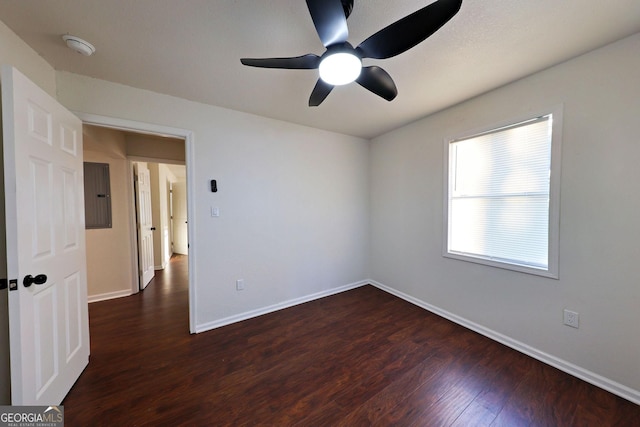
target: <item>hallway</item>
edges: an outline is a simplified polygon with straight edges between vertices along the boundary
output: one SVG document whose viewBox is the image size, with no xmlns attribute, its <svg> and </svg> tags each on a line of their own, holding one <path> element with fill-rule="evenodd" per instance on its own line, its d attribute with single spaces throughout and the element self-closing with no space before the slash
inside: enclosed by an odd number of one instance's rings
<svg viewBox="0 0 640 427">
<path fill-rule="evenodd" d="M 150 398 L 157 402 L 165 388 L 172 389 L 184 383 L 183 378 L 172 376 L 169 367 L 181 365 L 181 353 L 175 350 L 188 348 L 187 343 L 190 339 L 188 319 L 188 256 L 174 254 L 167 268 L 158 271 L 145 290 L 128 297 L 93 303 L 89 306 L 91 350 L 89 365 L 64 400 L 66 426 L 111 424 L 108 414 L 119 413 L 128 417 L 133 413 L 141 411 L 140 402 Z M 172 347 L 170 352 L 163 345 Z"/>
</svg>

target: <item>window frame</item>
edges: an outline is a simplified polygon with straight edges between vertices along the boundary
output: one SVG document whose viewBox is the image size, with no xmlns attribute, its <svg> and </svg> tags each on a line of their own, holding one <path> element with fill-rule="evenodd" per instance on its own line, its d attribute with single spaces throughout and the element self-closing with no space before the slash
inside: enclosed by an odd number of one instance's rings
<svg viewBox="0 0 640 427">
<path fill-rule="evenodd" d="M 443 150 L 444 163 L 443 186 L 443 224 L 442 255 L 447 258 L 469 262 L 555 279 L 559 279 L 559 254 L 560 210 L 561 166 L 563 111 L 563 105 L 561 104 L 553 107 L 504 120 L 494 124 L 463 132 L 444 139 Z M 493 132 L 551 114 L 552 119 L 551 142 L 551 153 L 549 197 L 548 232 L 548 265 L 547 269 L 533 267 L 450 251 L 449 244 L 451 233 L 449 221 L 449 211 L 450 195 L 452 190 L 450 181 L 450 144 L 458 141 Z"/>
</svg>

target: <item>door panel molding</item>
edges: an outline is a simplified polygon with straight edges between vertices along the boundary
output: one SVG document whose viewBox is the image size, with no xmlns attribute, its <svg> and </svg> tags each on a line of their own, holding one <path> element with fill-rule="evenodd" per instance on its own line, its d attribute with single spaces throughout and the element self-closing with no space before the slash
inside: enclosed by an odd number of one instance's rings
<svg viewBox="0 0 640 427">
<path fill-rule="evenodd" d="M 82 157 L 77 155 L 71 156 L 61 146 L 72 140 L 76 150 L 81 150 L 82 140 L 78 133 L 81 128 L 81 121 L 48 94 L 11 66 L 2 66 L 2 103 L 5 221 L 7 274 L 15 285 L 8 294 L 11 374 L 11 405 L 58 405 L 87 365 L 89 356 L 89 335 L 85 246 L 82 184 L 79 179 L 67 180 L 64 173 L 82 174 Z M 70 356 L 65 350 L 69 338 L 66 318 L 70 317 L 64 299 L 64 279 L 75 274 L 77 278 L 76 306 L 71 314 L 77 331 L 74 341 L 76 351 Z M 72 247 L 65 247 L 65 236 L 74 239 Z"/>
</svg>

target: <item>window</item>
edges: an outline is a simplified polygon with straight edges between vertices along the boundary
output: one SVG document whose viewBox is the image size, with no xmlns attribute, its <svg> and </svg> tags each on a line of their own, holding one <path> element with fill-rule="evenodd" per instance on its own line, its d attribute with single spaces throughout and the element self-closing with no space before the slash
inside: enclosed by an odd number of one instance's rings
<svg viewBox="0 0 640 427">
<path fill-rule="evenodd" d="M 84 184 L 85 206 L 85 229 L 111 228 L 111 213 L 110 184 L 109 165 L 105 163 L 98 163 L 84 162 Z"/>
<path fill-rule="evenodd" d="M 540 275 L 557 278 L 558 260 L 560 123 L 561 111 L 557 111 L 453 140 L 447 141 L 448 170 L 445 206 L 446 236 L 443 255 L 449 257 Z"/>
</svg>

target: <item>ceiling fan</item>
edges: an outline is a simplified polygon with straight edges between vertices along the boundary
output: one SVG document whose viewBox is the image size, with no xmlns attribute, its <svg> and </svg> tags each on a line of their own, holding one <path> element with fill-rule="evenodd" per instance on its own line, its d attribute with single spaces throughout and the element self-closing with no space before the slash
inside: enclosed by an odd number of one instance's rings
<svg viewBox="0 0 640 427">
<path fill-rule="evenodd" d="M 308 54 L 296 57 L 274 58 L 242 58 L 241 63 L 248 66 L 267 68 L 292 69 L 319 69 L 319 78 L 310 96 L 309 106 L 319 106 L 336 85 L 344 85 L 354 81 L 375 94 L 389 101 L 393 100 L 398 93 L 394 82 L 388 73 L 378 66 L 362 66 L 362 58 L 385 59 L 401 54 L 428 38 L 453 17 L 460 9 L 463 0 L 438 0 L 382 29 L 362 42 L 355 48 L 347 42 L 348 34 L 347 20 L 353 8 L 353 0 L 306 0 L 311 17 L 320 39 L 326 49 L 323 55 Z"/>
</svg>

